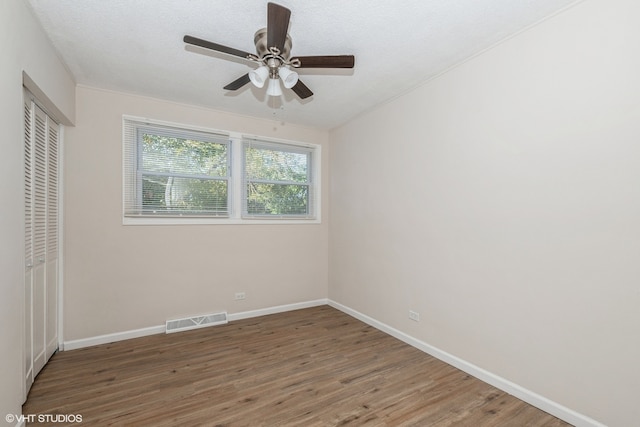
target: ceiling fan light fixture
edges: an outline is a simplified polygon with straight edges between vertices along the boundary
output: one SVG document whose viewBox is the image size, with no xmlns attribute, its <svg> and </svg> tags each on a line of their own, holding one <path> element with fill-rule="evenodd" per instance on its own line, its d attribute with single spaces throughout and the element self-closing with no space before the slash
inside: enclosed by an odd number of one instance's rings
<svg viewBox="0 0 640 427">
<path fill-rule="evenodd" d="M 279 77 L 281 78 L 285 88 L 289 89 L 296 85 L 299 77 L 297 73 L 285 67 L 281 67 L 279 70 Z"/>
<path fill-rule="evenodd" d="M 287 7 L 270 2 L 267 5 L 267 26 L 257 31 L 254 36 L 254 42 L 257 54 L 251 53 L 187 35 L 182 39 L 185 43 L 233 56 L 258 64 L 258 68 L 247 73 L 225 86 L 224 90 L 236 91 L 250 82 L 259 88 L 263 87 L 269 78 L 267 94 L 271 96 L 282 96 L 282 90 L 279 82 L 281 78 L 285 88 L 290 89 L 302 100 L 313 96 L 313 92 L 299 79 L 298 73 L 293 70 L 308 68 L 354 68 L 355 60 L 354 55 L 332 55 L 298 56 L 291 58 L 291 39 L 288 34 L 291 12 Z"/>
<path fill-rule="evenodd" d="M 275 78 L 270 78 L 269 80 L 269 84 L 267 90 L 267 95 L 272 96 L 281 96 L 283 93 L 281 89 L 280 83 L 279 79 Z"/>
<path fill-rule="evenodd" d="M 256 69 L 249 72 L 249 78 L 252 83 L 258 88 L 262 88 L 269 76 L 269 68 L 265 66 L 261 66 Z"/>
</svg>

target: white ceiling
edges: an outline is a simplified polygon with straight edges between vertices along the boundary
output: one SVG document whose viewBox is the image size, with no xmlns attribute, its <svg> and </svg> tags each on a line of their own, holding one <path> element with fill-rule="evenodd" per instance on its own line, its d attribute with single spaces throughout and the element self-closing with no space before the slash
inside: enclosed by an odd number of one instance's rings
<svg viewBox="0 0 640 427">
<path fill-rule="evenodd" d="M 289 89 L 281 99 L 266 97 L 266 87 L 259 90 L 250 84 L 235 92 L 224 91 L 222 87 L 256 67 L 248 61 L 186 45 L 182 40 L 186 34 L 245 51 L 254 52 L 253 36 L 255 31 L 266 26 L 266 0 L 27 0 L 78 84 L 132 93 L 246 115 L 328 129 L 335 127 L 371 108 L 413 88 L 445 70 L 576 1 L 572 0 L 312 0 L 275 0 L 292 11 L 289 32 L 293 42 L 292 56 L 354 54 L 356 59 L 354 70 L 299 70 L 300 78 L 315 94 L 302 102 Z"/>
</svg>

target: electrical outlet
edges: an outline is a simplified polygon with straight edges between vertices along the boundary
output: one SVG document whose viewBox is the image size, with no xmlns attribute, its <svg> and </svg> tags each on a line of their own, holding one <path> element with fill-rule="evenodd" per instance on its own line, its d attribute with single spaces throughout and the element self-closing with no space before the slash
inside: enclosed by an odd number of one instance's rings
<svg viewBox="0 0 640 427">
<path fill-rule="evenodd" d="M 417 322 L 420 320 L 420 316 L 419 313 L 415 312 L 416 311 L 409 310 L 409 319 L 413 320 Z"/>
<path fill-rule="evenodd" d="M 235 294 L 235 300 L 243 300 L 247 297 L 246 296 L 245 292 L 238 292 L 236 293 Z"/>
</svg>

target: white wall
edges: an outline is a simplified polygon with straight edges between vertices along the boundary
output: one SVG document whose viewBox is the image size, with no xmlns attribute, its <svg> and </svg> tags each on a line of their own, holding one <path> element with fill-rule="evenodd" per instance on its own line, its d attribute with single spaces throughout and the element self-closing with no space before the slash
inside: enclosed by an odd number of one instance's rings
<svg viewBox="0 0 640 427">
<path fill-rule="evenodd" d="M 331 205 L 329 298 L 611 427 L 636 425 L 639 419 L 640 351 L 640 13 L 640 3 L 633 0 L 587 0 L 455 68 L 415 90 L 331 132 Z M 421 313 L 419 323 L 408 320 L 408 309 Z"/>
<path fill-rule="evenodd" d="M 83 87 L 77 89 L 77 126 L 67 130 L 65 148 L 65 250 L 64 339 L 69 341 L 163 325 L 166 319 L 225 310 L 234 313 L 326 298 L 328 267 L 328 132 L 234 115 L 152 99 Z M 323 145 L 324 173 L 323 220 L 321 224 L 131 226 L 122 226 L 122 114 L 197 126 Z M 236 302 L 233 297 L 238 290 L 246 293 L 246 300 Z"/>
<path fill-rule="evenodd" d="M 41 93 L 46 94 L 48 104 L 62 115 L 58 118 L 68 123 L 74 119 L 74 83 L 66 69 L 53 52 L 48 41 L 22 0 L 2 0 L 0 4 L 0 91 L 0 126 L 3 130 L 0 160 L 0 199 L 2 203 L 0 222 L 0 340 L 0 411 L 3 422 L 6 414 L 21 414 L 23 379 L 22 351 L 23 347 L 23 284 L 24 278 L 23 185 L 23 137 L 22 96 L 23 71 L 29 75 L 31 83 L 38 85 Z"/>
</svg>

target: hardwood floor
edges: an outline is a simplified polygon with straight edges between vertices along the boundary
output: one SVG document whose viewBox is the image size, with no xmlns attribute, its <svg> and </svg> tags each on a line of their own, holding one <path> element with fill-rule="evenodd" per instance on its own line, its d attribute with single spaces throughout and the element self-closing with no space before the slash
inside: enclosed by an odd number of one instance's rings
<svg viewBox="0 0 640 427">
<path fill-rule="evenodd" d="M 83 422 L 68 425 L 103 426 L 360 426 L 564 426 L 568 424 L 347 315 L 329 306 L 323 306 L 232 322 L 226 325 L 167 335 L 156 335 L 55 354 L 37 378 L 23 407 L 23 414 L 80 414 Z M 66 424 L 57 422 L 48 425 L 62 426 Z"/>
</svg>

